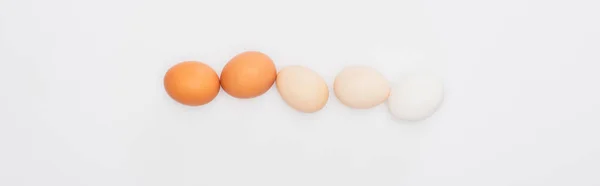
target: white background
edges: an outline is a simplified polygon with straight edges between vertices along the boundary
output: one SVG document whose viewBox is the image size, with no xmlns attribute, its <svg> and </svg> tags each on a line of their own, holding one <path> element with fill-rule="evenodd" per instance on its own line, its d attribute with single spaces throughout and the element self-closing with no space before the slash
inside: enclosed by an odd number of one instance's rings
<svg viewBox="0 0 600 186">
<path fill-rule="evenodd" d="M 514 186 L 518 185 L 563 186 L 600 186 L 600 65 L 600 2 L 593 0 L 417 0 L 387 1 L 314 0 L 310 1 L 238 0 L 0 0 L 0 181 L 2 186 L 166 186 L 242 186 L 246 185 L 269 186 L 392 186 Z M 326 108 L 315 114 L 301 114 L 286 106 L 274 88 L 261 97 L 250 100 L 236 100 L 223 92 L 207 106 L 194 108 L 182 106 L 169 99 L 162 88 L 162 77 L 170 66 L 184 60 L 199 60 L 211 65 L 218 73 L 231 56 L 245 50 L 259 50 L 271 55 L 279 69 L 287 65 L 304 65 L 322 74 L 330 86 L 336 74 L 346 65 L 360 64 L 374 66 L 392 80 L 410 72 L 429 71 L 443 76 L 446 82 L 446 99 L 440 110 L 430 119 L 415 124 L 393 121 L 384 104 L 369 110 L 353 110 L 341 105 L 332 93 Z"/>
</svg>

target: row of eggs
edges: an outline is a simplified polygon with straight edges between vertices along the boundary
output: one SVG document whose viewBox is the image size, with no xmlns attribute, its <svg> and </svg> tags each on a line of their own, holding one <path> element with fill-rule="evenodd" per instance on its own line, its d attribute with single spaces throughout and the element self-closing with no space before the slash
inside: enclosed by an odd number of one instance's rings
<svg viewBox="0 0 600 186">
<path fill-rule="evenodd" d="M 230 95 L 237 98 L 245 99 L 257 97 L 265 93 L 275 84 L 280 95 L 287 104 L 300 112 L 311 113 L 321 110 L 327 103 L 329 96 L 329 89 L 324 79 L 317 72 L 302 66 L 290 66 L 283 68 L 278 72 L 271 58 L 265 54 L 257 51 L 248 51 L 239 54 L 232 58 L 223 68 L 220 76 L 209 66 L 201 62 L 189 61 L 179 63 L 171 67 L 164 76 L 164 87 L 168 95 L 179 103 L 190 106 L 200 106 L 211 102 L 217 95 L 221 87 Z M 390 112 L 397 118 L 405 120 L 418 120 L 425 119 L 436 111 L 443 99 L 443 86 L 441 80 L 433 76 L 419 75 L 413 75 L 403 79 L 394 86 L 390 86 L 387 79 L 375 69 L 364 66 L 351 66 L 343 69 L 335 78 L 333 88 L 335 94 L 341 103 L 352 108 L 361 109 L 368 109 L 383 103 L 387 100 Z"/>
</svg>

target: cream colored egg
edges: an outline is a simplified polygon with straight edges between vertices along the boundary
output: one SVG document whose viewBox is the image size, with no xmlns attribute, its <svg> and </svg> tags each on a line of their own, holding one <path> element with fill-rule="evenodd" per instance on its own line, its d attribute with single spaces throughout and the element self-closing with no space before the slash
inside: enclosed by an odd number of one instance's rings
<svg viewBox="0 0 600 186">
<path fill-rule="evenodd" d="M 319 74 L 312 70 L 301 66 L 290 66 L 282 69 L 279 72 L 276 79 L 276 87 L 283 100 L 291 107 L 299 111 L 309 113 L 315 112 L 321 110 L 327 103 L 329 95 L 329 91 L 326 82 Z"/>
<path fill-rule="evenodd" d="M 344 104 L 352 108 L 365 109 L 374 107 L 384 102 L 388 97 L 390 92 L 390 88 L 388 80 L 383 75 L 373 68 L 362 66 L 351 66 L 343 69 L 336 77 L 334 83 L 334 92 L 338 99 Z"/>
</svg>

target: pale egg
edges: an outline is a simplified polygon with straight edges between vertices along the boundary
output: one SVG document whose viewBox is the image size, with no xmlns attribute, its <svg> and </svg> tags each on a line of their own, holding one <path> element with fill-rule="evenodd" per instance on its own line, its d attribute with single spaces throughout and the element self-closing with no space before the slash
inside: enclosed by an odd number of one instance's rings
<svg viewBox="0 0 600 186">
<path fill-rule="evenodd" d="M 344 104 L 352 108 L 365 109 L 374 107 L 384 102 L 388 97 L 390 92 L 390 88 L 388 80 L 383 75 L 373 68 L 362 66 L 351 66 L 343 69 L 336 77 L 334 83 L 334 91 L 337 98 Z"/>
<path fill-rule="evenodd" d="M 443 83 L 441 79 L 435 76 L 429 75 L 411 75 L 402 79 L 396 84 L 393 87 L 390 95 L 388 99 L 388 103 L 389 109 L 393 116 L 397 117 L 398 119 L 412 121 L 421 120 L 425 119 L 435 113 L 435 112 L 441 104 L 444 96 Z"/>
<path fill-rule="evenodd" d="M 276 85 L 278 91 L 284 101 L 291 107 L 301 112 L 310 113 L 319 111 L 326 105 L 329 95 L 328 87 L 324 79 L 316 72 L 308 68 L 300 66 L 289 66 L 280 70 L 277 76 Z"/>
</svg>

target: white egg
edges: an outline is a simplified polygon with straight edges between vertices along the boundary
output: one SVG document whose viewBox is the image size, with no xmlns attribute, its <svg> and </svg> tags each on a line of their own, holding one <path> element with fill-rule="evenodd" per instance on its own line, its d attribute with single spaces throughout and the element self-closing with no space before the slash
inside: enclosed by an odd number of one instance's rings
<svg viewBox="0 0 600 186">
<path fill-rule="evenodd" d="M 443 83 L 441 79 L 437 77 L 429 75 L 411 75 L 402 79 L 393 86 L 388 100 L 389 109 L 392 114 L 399 119 L 412 121 L 423 120 L 435 113 L 435 112 L 441 104 L 444 96 Z"/>
<path fill-rule="evenodd" d="M 362 66 L 351 66 L 343 69 L 336 77 L 334 81 L 334 92 L 337 97 L 343 104 L 352 108 L 361 109 L 366 109 L 374 107 L 384 102 L 388 97 L 390 92 L 390 88 L 388 80 L 383 75 L 373 68 Z"/>
</svg>

